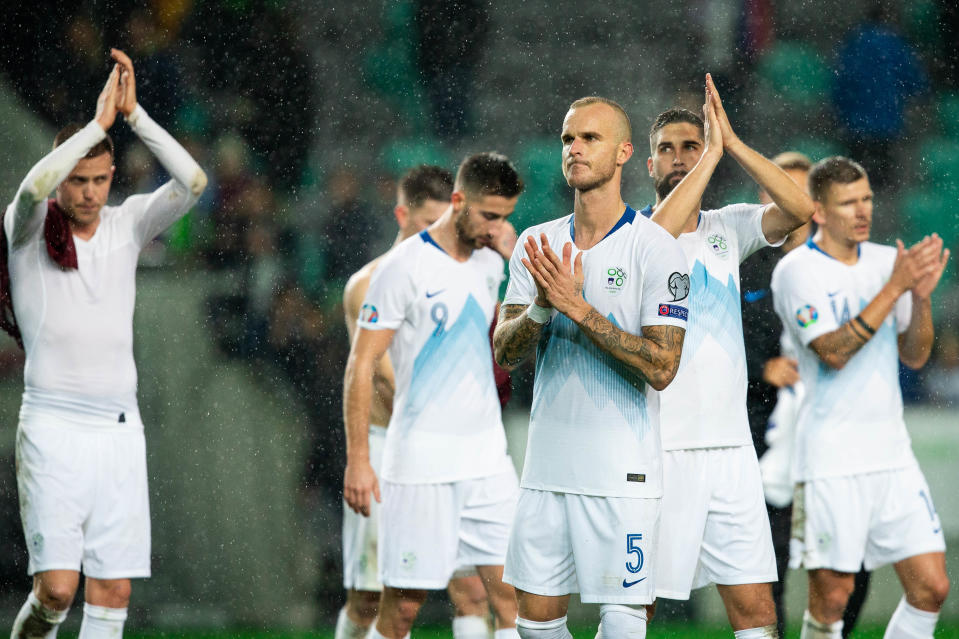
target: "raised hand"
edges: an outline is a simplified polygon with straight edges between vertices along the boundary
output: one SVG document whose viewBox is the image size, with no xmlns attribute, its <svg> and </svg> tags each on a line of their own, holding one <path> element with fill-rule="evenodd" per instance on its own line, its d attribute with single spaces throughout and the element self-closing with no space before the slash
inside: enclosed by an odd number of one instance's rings
<svg viewBox="0 0 959 639">
<path fill-rule="evenodd" d="M 916 252 L 916 257 L 921 270 L 924 274 L 919 277 L 912 288 L 913 294 L 922 299 L 928 298 L 939 283 L 950 255 L 950 249 L 943 250 L 943 241 L 935 232 L 909 250 Z"/>
<path fill-rule="evenodd" d="M 137 103 L 134 71 L 132 61 L 123 51 L 113 48 L 111 51 L 111 56 L 116 62 L 120 70 L 119 85 L 119 89 L 117 97 L 117 109 L 128 119 L 136 107 Z"/>
<path fill-rule="evenodd" d="M 723 139 L 722 128 L 718 120 L 718 116 L 712 94 L 708 83 L 705 92 L 705 101 L 703 106 L 704 124 L 704 136 L 706 144 L 704 152 L 711 151 L 719 153 L 721 155 L 723 151 Z"/>
<path fill-rule="evenodd" d="M 117 102 L 119 90 L 119 86 L 120 70 L 119 65 L 114 65 L 103 89 L 98 97 L 96 110 L 95 119 L 104 131 L 108 131 L 112 126 L 115 121 L 117 110 Z"/>
<path fill-rule="evenodd" d="M 724 147 L 728 149 L 741 142 L 733 130 L 711 75 L 706 73 L 706 90 L 709 101 L 713 106 L 717 117 L 716 121 L 720 130 Z"/>
<path fill-rule="evenodd" d="M 562 259 L 552 250 L 545 234 L 541 234 L 541 248 L 536 246 L 535 240 L 528 238 L 526 248 L 528 259 L 524 258 L 523 263 L 536 280 L 538 294 L 537 299 L 543 297 L 551 306 L 576 322 L 591 308 L 582 297 L 584 277 L 582 265 L 582 251 L 572 260 L 572 242 L 564 244 Z"/>
</svg>

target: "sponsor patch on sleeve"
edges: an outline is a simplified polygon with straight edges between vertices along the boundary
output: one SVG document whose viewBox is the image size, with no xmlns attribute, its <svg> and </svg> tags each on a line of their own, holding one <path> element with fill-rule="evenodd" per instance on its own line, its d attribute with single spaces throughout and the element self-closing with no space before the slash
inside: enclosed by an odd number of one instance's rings
<svg viewBox="0 0 959 639">
<path fill-rule="evenodd" d="M 660 304 L 658 310 L 658 316 L 670 317 L 684 321 L 688 321 L 688 309 L 682 306 L 670 304 Z"/>
</svg>

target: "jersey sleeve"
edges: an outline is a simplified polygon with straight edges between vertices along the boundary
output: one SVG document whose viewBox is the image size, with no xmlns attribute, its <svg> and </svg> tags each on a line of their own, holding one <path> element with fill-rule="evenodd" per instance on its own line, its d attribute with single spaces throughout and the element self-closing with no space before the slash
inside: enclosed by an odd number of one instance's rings
<svg viewBox="0 0 959 639">
<path fill-rule="evenodd" d="M 535 280 L 523 264 L 522 259 L 525 255 L 525 243 L 530 234 L 527 230 L 518 238 L 509 262 L 509 278 L 506 293 L 503 301 L 503 305 L 518 305 L 527 306 L 535 300 L 536 293 Z"/>
<path fill-rule="evenodd" d="M 740 264 L 757 250 L 772 246 L 780 246 L 786 238 L 772 245 L 768 242 L 762 229 L 762 223 L 763 217 L 771 205 L 741 203 L 731 205 L 720 209 L 720 214 L 723 218 L 735 231 L 738 240 Z"/>
<path fill-rule="evenodd" d="M 652 225 L 650 235 L 655 235 L 647 246 L 641 270 L 643 277 L 642 295 L 640 305 L 640 322 L 642 326 L 667 325 L 686 328 L 688 316 L 688 298 L 691 290 L 686 258 L 678 241 L 658 225 Z"/>
<path fill-rule="evenodd" d="M 407 311 L 415 298 L 415 290 L 414 279 L 408 264 L 399 259 L 402 255 L 398 250 L 387 255 L 379 265 L 373 275 L 357 319 L 357 327 L 371 330 L 398 329 L 407 315 Z"/>
<path fill-rule="evenodd" d="M 206 175 L 189 153 L 166 131 L 150 118 L 142 106 L 138 105 L 128 120 L 130 127 L 150 150 L 173 179 L 162 186 L 151 194 L 134 196 L 124 202 L 123 207 L 130 216 L 134 225 L 134 234 L 140 246 L 145 245 L 190 210 L 199 198 L 207 183 Z"/>
<path fill-rule="evenodd" d="M 830 307 L 827 290 L 809 271 L 807 262 L 796 260 L 788 263 L 781 263 L 774 272 L 772 282 L 772 290 L 775 309 L 781 320 L 785 329 L 790 331 L 800 345 L 805 346 L 818 337 L 839 328 L 833 313 L 827 312 Z"/>
</svg>

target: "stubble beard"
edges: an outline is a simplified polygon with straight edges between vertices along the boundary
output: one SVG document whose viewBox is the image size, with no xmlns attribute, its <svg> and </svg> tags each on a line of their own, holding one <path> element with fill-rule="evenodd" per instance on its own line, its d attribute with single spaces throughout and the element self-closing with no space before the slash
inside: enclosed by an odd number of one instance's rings
<svg viewBox="0 0 959 639">
<path fill-rule="evenodd" d="M 671 181 L 675 176 L 684 177 L 688 173 L 681 171 L 673 171 L 655 181 L 654 186 L 655 191 L 660 201 L 664 200 L 675 188 L 679 184 L 679 180 L 674 183 Z"/>
</svg>

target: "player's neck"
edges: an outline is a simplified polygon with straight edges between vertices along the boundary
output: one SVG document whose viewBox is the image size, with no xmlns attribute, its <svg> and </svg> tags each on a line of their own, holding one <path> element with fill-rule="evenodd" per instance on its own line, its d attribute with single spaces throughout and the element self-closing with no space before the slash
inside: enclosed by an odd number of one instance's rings
<svg viewBox="0 0 959 639">
<path fill-rule="evenodd" d="M 84 241 L 89 241 L 95 234 L 98 228 L 100 221 L 99 215 L 95 220 L 89 223 L 81 225 L 68 217 L 67 221 L 72 235 Z"/>
<path fill-rule="evenodd" d="M 474 249 L 472 246 L 461 241 L 456 230 L 455 222 L 451 207 L 439 220 L 427 229 L 427 231 L 434 241 L 438 245 L 451 257 L 455 260 L 462 262 L 469 260 Z"/>
<path fill-rule="evenodd" d="M 611 183 L 602 187 L 583 192 L 578 190 L 575 192 L 574 205 L 575 244 L 579 249 L 584 250 L 588 249 L 600 242 L 620 219 L 625 211 L 625 205 L 618 188 L 607 188 Z"/>
<path fill-rule="evenodd" d="M 813 238 L 813 242 L 824 252 L 830 256 L 841 262 L 849 265 L 853 265 L 857 263 L 859 258 L 859 244 L 855 242 L 851 242 L 847 240 L 837 240 L 831 237 L 824 229 L 820 229 Z"/>
</svg>

